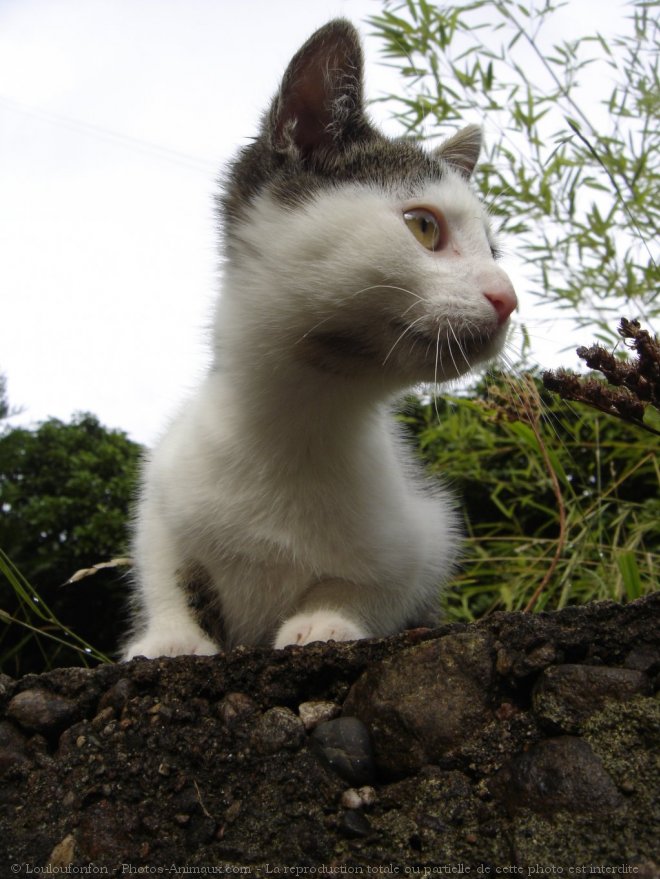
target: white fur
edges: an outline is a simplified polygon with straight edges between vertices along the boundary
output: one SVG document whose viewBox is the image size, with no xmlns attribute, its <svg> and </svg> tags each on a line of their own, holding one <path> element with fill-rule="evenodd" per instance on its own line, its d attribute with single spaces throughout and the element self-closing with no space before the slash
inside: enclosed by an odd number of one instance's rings
<svg viewBox="0 0 660 879">
<path fill-rule="evenodd" d="M 448 172 L 444 179 L 412 197 L 369 187 L 345 186 L 322 192 L 299 209 L 284 208 L 264 194 L 255 201 L 249 220 L 232 231 L 238 241 L 227 264 L 216 320 L 214 368 L 152 454 L 145 471 L 135 541 L 139 594 L 144 613 L 143 628 L 126 649 L 125 656 L 212 652 L 240 644 L 266 645 L 378 636 L 397 631 L 435 606 L 440 585 L 450 575 L 459 545 L 451 500 L 443 489 L 420 478 L 389 414 L 393 398 L 416 382 L 449 379 L 498 352 L 505 332 L 485 294 L 493 289 L 512 290 L 507 278 L 491 259 L 482 209 L 463 178 Z M 179 579 L 188 568 L 205 569 L 217 595 L 227 641 L 214 646 L 195 621 Z M 435 254 L 424 249 L 405 225 L 402 212 L 418 205 L 442 210 L 451 232 L 450 245 Z M 333 350 L 328 364 L 318 361 L 315 332 L 350 333 L 359 328 L 379 356 L 342 360 Z M 454 340 L 487 333 L 490 341 L 468 359 Z M 430 349 L 399 321 L 406 321 L 434 342 Z"/>
</svg>

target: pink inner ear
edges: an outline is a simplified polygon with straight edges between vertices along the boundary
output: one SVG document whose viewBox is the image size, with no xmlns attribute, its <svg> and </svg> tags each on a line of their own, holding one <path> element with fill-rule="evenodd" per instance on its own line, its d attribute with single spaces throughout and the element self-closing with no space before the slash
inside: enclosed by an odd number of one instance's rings
<svg viewBox="0 0 660 879">
<path fill-rule="evenodd" d="M 324 85 L 324 72 L 315 64 L 311 69 L 305 70 L 305 76 L 296 82 L 285 105 L 281 123 L 294 122 L 292 134 L 294 143 L 305 154 L 332 139 L 330 128 L 332 121 L 332 88 L 326 89 Z"/>
<path fill-rule="evenodd" d="M 452 166 L 466 177 L 470 177 L 478 161 L 481 148 L 481 130 L 478 125 L 471 124 L 460 130 L 434 150 L 435 155 Z"/>
<path fill-rule="evenodd" d="M 359 112 L 361 107 L 361 50 L 354 29 L 334 24 L 320 30 L 293 60 L 283 80 L 273 128 L 275 146 L 286 148 L 289 138 L 303 155 L 323 146 L 330 146 L 341 131 L 342 119 L 337 119 L 336 109 L 339 104 Z"/>
</svg>

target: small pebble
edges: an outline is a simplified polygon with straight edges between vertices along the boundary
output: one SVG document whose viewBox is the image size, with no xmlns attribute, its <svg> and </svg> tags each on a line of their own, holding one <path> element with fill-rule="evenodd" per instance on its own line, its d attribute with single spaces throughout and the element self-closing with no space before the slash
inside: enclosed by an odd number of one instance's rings
<svg viewBox="0 0 660 879">
<path fill-rule="evenodd" d="M 372 806 L 376 800 L 376 790 L 371 786 L 363 786 L 357 790 L 362 800 L 363 806 L 368 807 Z"/>
<path fill-rule="evenodd" d="M 507 721 L 509 720 L 519 713 L 519 709 L 511 703 L 506 701 L 501 703 L 495 711 L 496 717 L 501 721 Z"/>
<path fill-rule="evenodd" d="M 341 805 L 345 808 L 355 810 L 362 807 L 362 800 L 358 792 L 355 788 L 349 788 L 342 793 L 341 800 Z"/>
<path fill-rule="evenodd" d="M 310 731 L 321 723 L 337 717 L 341 711 L 340 706 L 333 702 L 327 701 L 310 701 L 301 703 L 298 710 L 301 719 L 306 730 Z"/>
<path fill-rule="evenodd" d="M 73 835 L 69 834 L 54 847 L 50 855 L 47 868 L 48 873 L 52 870 L 58 872 L 63 872 L 68 870 L 75 858 L 75 840 Z"/>
<path fill-rule="evenodd" d="M 342 793 L 341 800 L 341 805 L 345 808 L 354 810 L 372 806 L 376 798 L 376 793 L 374 788 L 370 786 L 364 786 L 358 789 L 354 788 L 349 788 Z"/>
<path fill-rule="evenodd" d="M 236 800 L 229 805 L 225 813 L 225 821 L 230 824 L 234 822 L 238 817 L 241 811 L 242 805 L 242 800 Z"/>
<path fill-rule="evenodd" d="M 240 692 L 233 692 L 227 694 L 218 705 L 218 714 L 226 726 L 230 726 L 256 713 L 258 709 L 256 703 L 247 695 Z"/>
<path fill-rule="evenodd" d="M 111 705 L 104 708 L 92 719 L 91 724 L 95 730 L 102 730 L 115 716 L 115 710 Z"/>
<path fill-rule="evenodd" d="M 289 750 L 297 750 L 304 742 L 304 728 L 301 719 L 289 709 L 285 707 L 276 706 L 268 710 L 257 720 L 252 737 L 252 744 L 260 754 L 273 754 L 284 749 Z"/>
<path fill-rule="evenodd" d="M 117 711 L 122 710 L 130 698 L 135 695 L 136 688 L 132 681 L 127 678 L 121 678 L 101 696 L 98 706 L 99 712 L 109 707 L 113 708 Z"/>
</svg>

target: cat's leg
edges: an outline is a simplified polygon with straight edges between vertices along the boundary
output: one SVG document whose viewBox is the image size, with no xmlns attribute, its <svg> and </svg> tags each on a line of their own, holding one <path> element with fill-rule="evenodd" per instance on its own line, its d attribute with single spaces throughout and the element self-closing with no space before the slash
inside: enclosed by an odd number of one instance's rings
<svg viewBox="0 0 660 879">
<path fill-rule="evenodd" d="M 178 582 L 177 573 L 182 567 L 181 561 L 174 549 L 175 542 L 158 515 L 147 515 L 143 507 L 140 517 L 136 539 L 136 555 L 140 561 L 137 574 L 139 599 L 142 606 L 142 618 L 145 624 L 144 629 L 129 642 L 123 653 L 123 659 L 128 660 L 136 656 L 157 657 L 189 654 L 210 655 L 217 654 L 221 650 L 204 632 L 196 621 L 189 605 L 185 588 Z"/>
<path fill-rule="evenodd" d="M 310 589 L 300 604 L 298 612 L 283 623 L 280 627 L 275 638 L 274 647 L 280 649 L 290 644 L 307 644 L 317 641 L 333 640 L 338 641 L 357 640 L 374 636 L 377 633 L 369 631 L 365 618 L 370 618 L 369 607 L 375 597 L 367 594 L 371 589 L 341 580 L 328 580 L 317 584 Z"/>
</svg>

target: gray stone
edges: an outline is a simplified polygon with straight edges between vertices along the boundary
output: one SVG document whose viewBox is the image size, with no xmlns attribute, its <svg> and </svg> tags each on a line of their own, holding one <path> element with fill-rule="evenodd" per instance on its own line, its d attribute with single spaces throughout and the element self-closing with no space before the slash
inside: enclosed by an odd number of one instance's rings
<svg viewBox="0 0 660 879">
<path fill-rule="evenodd" d="M 376 800 L 376 792 L 373 787 L 368 785 L 360 788 L 348 788 L 342 794 L 340 802 L 345 809 L 356 810 L 364 808 L 368 808 L 374 804 Z"/>
<path fill-rule="evenodd" d="M 341 710 L 340 706 L 333 702 L 325 701 L 310 701 L 299 704 L 299 715 L 307 731 L 311 731 L 322 722 L 325 722 L 336 717 L 340 714 Z"/>
<path fill-rule="evenodd" d="M 626 701 L 639 694 L 648 695 L 651 689 L 649 679 L 639 670 L 604 666 L 568 665 L 548 667 L 540 676 L 533 690 L 533 708 L 538 719 L 552 730 L 575 734 L 582 730 L 585 720 L 601 709 L 607 700 Z"/>
<path fill-rule="evenodd" d="M 79 712 L 79 707 L 74 701 L 46 690 L 34 688 L 26 690 L 14 696 L 7 706 L 7 716 L 16 722 L 26 730 L 45 734 L 63 729 L 77 719 Z"/>
<path fill-rule="evenodd" d="M 488 691 L 493 675 L 493 657 L 488 637 L 480 632 L 473 631 L 451 635 L 404 650 L 397 656 L 374 665 L 365 672 L 352 688 L 344 705 L 344 713 L 359 717 L 367 724 L 372 735 L 378 768 L 386 775 L 396 777 L 416 770 L 427 763 L 433 763 L 443 756 L 459 753 L 467 740 L 477 735 L 489 718 Z"/>
<path fill-rule="evenodd" d="M 135 695 L 136 691 L 134 683 L 129 678 L 120 678 L 116 683 L 107 690 L 101 697 L 99 701 L 98 708 L 99 712 L 109 707 L 113 708 L 117 712 L 121 711 L 129 699 Z"/>
<path fill-rule="evenodd" d="M 260 754 L 274 754 L 283 749 L 290 750 L 298 750 L 303 744 L 305 737 L 302 721 L 289 708 L 277 706 L 265 712 L 256 722 L 252 737 L 253 746 Z"/>
<path fill-rule="evenodd" d="M 239 692 L 231 692 L 226 695 L 218 705 L 218 713 L 224 724 L 228 727 L 232 727 L 238 724 L 245 722 L 247 718 L 257 713 L 258 707 L 254 701 L 246 694 Z"/>
<path fill-rule="evenodd" d="M 361 811 L 347 810 L 342 816 L 340 824 L 340 831 L 346 836 L 350 838 L 358 838 L 368 836 L 371 831 L 371 826 L 368 820 Z"/>
<path fill-rule="evenodd" d="M 542 740 L 526 752 L 519 755 L 495 777 L 489 786 L 491 792 L 513 812 L 521 808 L 528 808 L 543 815 L 562 810 L 578 814 L 609 813 L 621 805 L 622 799 L 613 781 L 604 768 L 602 763 L 586 742 L 570 735 Z"/>
<path fill-rule="evenodd" d="M 627 668 L 634 669 L 651 673 L 660 667 L 660 649 L 657 645 L 643 644 L 637 644 L 628 654 L 623 664 Z"/>
<path fill-rule="evenodd" d="M 13 679 L 4 673 L 0 673 L 0 700 L 4 700 L 7 696 L 11 689 L 14 683 Z"/>
<path fill-rule="evenodd" d="M 374 781 L 374 764 L 372 747 L 368 729 L 359 719 L 352 717 L 341 717 L 322 723 L 315 728 L 310 740 L 314 748 L 324 761 L 328 765 L 344 779 L 354 785 L 364 785 Z"/>
</svg>

